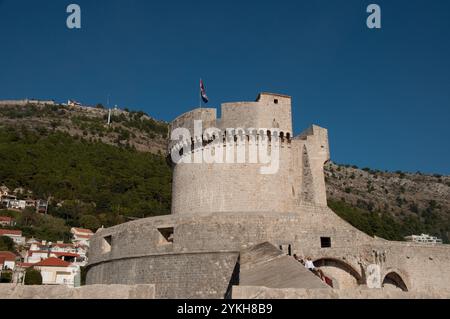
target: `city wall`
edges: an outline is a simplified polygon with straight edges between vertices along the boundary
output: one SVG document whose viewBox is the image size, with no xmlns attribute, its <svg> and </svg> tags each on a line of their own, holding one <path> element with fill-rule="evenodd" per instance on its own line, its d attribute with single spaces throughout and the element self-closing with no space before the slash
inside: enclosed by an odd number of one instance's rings
<svg viewBox="0 0 450 319">
<path fill-rule="evenodd" d="M 232 289 L 232 299 L 264 299 L 268 300 L 275 299 L 446 299 L 450 298 L 450 290 L 443 291 L 443 290 L 428 291 L 406 292 L 396 290 L 378 289 L 349 289 L 345 290 L 327 289 L 277 289 L 262 287 L 234 286 Z"/>
<path fill-rule="evenodd" d="M 437 289 L 447 289 L 450 285 L 450 246 L 428 247 L 409 243 L 391 242 L 368 236 L 343 221 L 327 207 L 301 207 L 301 213 L 280 214 L 256 213 L 185 214 L 144 219 L 100 231 L 92 238 L 88 284 L 122 284 L 155 283 L 157 298 L 223 298 L 229 291 L 229 287 L 233 280 L 241 251 L 264 242 L 269 242 L 288 253 L 310 258 L 335 280 L 337 289 L 351 289 L 368 284 L 369 266 L 376 265 L 379 269 L 378 287 L 391 277 L 395 280 L 398 275 L 402 281 L 394 284 L 398 289 L 403 282 L 406 291 L 433 291 Z M 324 249 L 321 245 L 321 237 L 330 237 L 331 247 Z M 167 231 L 171 232 L 171 240 L 166 240 Z"/>
<path fill-rule="evenodd" d="M 0 284 L 0 299 L 155 299 L 155 285 L 97 285 L 85 286 L 78 288 L 71 288 L 64 286 L 27 286 L 11 284 Z"/>
</svg>

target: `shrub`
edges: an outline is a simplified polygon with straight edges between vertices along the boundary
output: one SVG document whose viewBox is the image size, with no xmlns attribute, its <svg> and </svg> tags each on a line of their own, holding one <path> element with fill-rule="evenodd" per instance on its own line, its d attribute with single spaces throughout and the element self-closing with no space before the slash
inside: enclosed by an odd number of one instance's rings
<svg viewBox="0 0 450 319">
<path fill-rule="evenodd" d="M 15 250 L 15 246 L 14 242 L 11 238 L 4 236 L 0 236 L 0 251 L 5 251 L 14 252 Z"/>
<path fill-rule="evenodd" d="M 39 271 L 32 268 L 28 268 L 25 274 L 25 278 L 24 283 L 26 285 L 42 285 L 42 277 L 40 272 Z"/>
<path fill-rule="evenodd" d="M 0 283 L 11 283 L 12 281 L 12 273 L 8 271 L 9 272 L 2 272 L 1 276 L 0 277 Z"/>
</svg>

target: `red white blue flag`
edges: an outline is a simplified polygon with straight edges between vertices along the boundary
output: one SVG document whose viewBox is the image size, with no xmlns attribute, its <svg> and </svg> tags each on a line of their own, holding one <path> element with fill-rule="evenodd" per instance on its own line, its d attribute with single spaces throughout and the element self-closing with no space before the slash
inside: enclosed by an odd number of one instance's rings
<svg viewBox="0 0 450 319">
<path fill-rule="evenodd" d="M 204 84 L 201 78 L 200 81 L 200 91 L 201 97 L 204 103 L 208 103 L 209 100 L 206 93 L 206 89 Z"/>
</svg>

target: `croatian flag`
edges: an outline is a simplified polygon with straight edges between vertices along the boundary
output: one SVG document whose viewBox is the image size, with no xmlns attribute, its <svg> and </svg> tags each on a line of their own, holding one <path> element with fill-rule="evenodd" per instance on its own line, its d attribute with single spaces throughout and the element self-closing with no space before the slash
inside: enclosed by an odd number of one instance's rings
<svg viewBox="0 0 450 319">
<path fill-rule="evenodd" d="M 205 87 L 203 82 L 201 78 L 200 80 L 200 89 L 201 97 L 204 103 L 208 103 L 209 100 L 207 96 Z"/>
</svg>

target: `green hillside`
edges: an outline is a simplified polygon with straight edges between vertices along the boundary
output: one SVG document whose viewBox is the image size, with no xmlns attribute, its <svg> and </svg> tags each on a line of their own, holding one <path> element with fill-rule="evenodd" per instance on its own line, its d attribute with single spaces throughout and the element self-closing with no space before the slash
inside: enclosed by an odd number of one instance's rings
<svg viewBox="0 0 450 319">
<path fill-rule="evenodd" d="M 433 224 L 423 223 L 416 216 L 409 216 L 404 219 L 405 220 L 399 221 L 392 217 L 389 213 L 383 212 L 372 212 L 356 207 L 352 206 L 347 203 L 340 201 L 329 200 L 328 205 L 335 213 L 355 227 L 371 236 L 375 236 L 389 240 L 403 241 L 405 236 L 413 234 L 429 233 L 443 235 L 443 240 L 448 243 L 448 239 L 445 235 L 445 232 L 440 230 L 446 226 L 437 216 Z"/>
<path fill-rule="evenodd" d="M 10 188 L 23 187 L 32 191 L 35 198 L 51 198 L 50 215 L 64 220 L 68 226 L 83 226 L 91 228 L 112 226 L 130 219 L 166 214 L 170 212 L 171 180 L 171 171 L 163 156 L 135 151 L 130 148 L 113 146 L 98 142 L 91 142 L 60 132 L 44 132 L 40 133 L 24 128 L 5 127 L 0 129 L 0 185 L 4 184 Z"/>
</svg>

